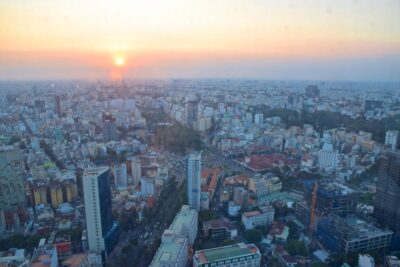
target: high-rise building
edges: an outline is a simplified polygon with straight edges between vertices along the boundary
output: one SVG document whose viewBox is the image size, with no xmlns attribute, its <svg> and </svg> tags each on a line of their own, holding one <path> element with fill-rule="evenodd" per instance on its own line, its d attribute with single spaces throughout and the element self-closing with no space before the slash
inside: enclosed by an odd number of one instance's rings
<svg viewBox="0 0 400 267">
<path fill-rule="evenodd" d="M 62 112 L 61 99 L 61 95 L 60 97 L 59 95 L 55 97 L 55 111 L 58 115 L 60 117 L 62 116 Z"/>
<path fill-rule="evenodd" d="M 306 95 L 309 97 L 314 98 L 319 97 L 320 93 L 320 91 L 317 85 L 308 85 L 306 88 Z"/>
<path fill-rule="evenodd" d="M 120 164 L 115 164 L 114 169 L 115 188 L 122 190 L 127 188 L 127 172 L 126 163 L 124 162 Z"/>
<path fill-rule="evenodd" d="M 4 212 L 6 226 L 7 228 L 20 223 L 23 219 L 22 209 L 24 211 L 26 204 L 26 199 L 23 178 L 24 173 L 23 172 L 24 169 L 21 158 L 20 151 L 12 146 L 1 146 L 0 149 L 0 207 Z"/>
<path fill-rule="evenodd" d="M 385 141 L 385 145 L 386 145 L 391 148 L 389 149 L 395 150 L 397 147 L 399 131 L 388 131 L 386 132 Z"/>
<path fill-rule="evenodd" d="M 387 247 L 391 244 L 393 233 L 391 230 L 378 228 L 373 224 L 364 220 L 360 217 L 353 214 L 343 217 L 332 213 L 329 215 L 318 221 L 317 235 L 321 243 L 332 251 L 337 252 L 341 251 L 347 253 L 355 251 L 363 252 L 368 251 L 383 249 Z"/>
<path fill-rule="evenodd" d="M 110 169 L 106 167 L 94 168 L 86 169 L 84 173 L 83 179 L 84 199 L 86 220 L 88 244 L 90 252 L 91 251 L 103 252 L 104 256 L 107 256 L 112 250 L 118 241 L 118 226 L 114 221 L 112 214 L 110 178 Z"/>
<path fill-rule="evenodd" d="M 103 114 L 102 118 L 103 122 L 103 138 L 105 142 L 116 140 L 117 138 L 116 124 L 116 120 L 111 114 L 107 113 L 108 114 Z"/>
<path fill-rule="evenodd" d="M 141 162 L 139 157 L 133 157 L 131 161 L 131 166 L 132 178 L 134 186 L 137 187 L 139 183 L 141 180 L 141 175 L 142 177 L 141 170 Z"/>
<path fill-rule="evenodd" d="M 196 210 L 190 209 L 188 205 L 183 205 L 177 214 L 169 228 L 163 232 L 160 246 L 150 265 L 152 267 L 165 267 L 169 266 L 178 267 L 183 267 L 187 265 L 189 250 L 188 248 L 192 246 L 197 236 L 198 224 L 198 215 Z"/>
<path fill-rule="evenodd" d="M 260 125 L 263 124 L 263 119 L 264 121 L 263 115 L 262 113 L 258 113 L 256 114 L 255 114 L 254 118 L 254 122 L 256 125 Z"/>
<path fill-rule="evenodd" d="M 155 182 L 154 178 L 142 177 L 141 180 L 141 193 L 144 195 L 149 196 L 154 195 L 155 189 Z"/>
<path fill-rule="evenodd" d="M 201 152 L 195 152 L 191 153 L 188 158 L 188 169 L 187 167 L 188 172 L 187 177 L 188 175 L 188 188 L 187 192 L 188 196 L 188 203 L 190 207 L 190 208 L 194 209 L 198 211 L 200 210 L 200 205 L 201 183 Z"/>
<path fill-rule="evenodd" d="M 184 267 L 187 265 L 188 257 L 188 243 L 186 238 L 182 236 L 175 234 L 173 230 L 166 229 L 162 235 L 161 240 L 161 244 L 159 248 L 150 265 L 152 267 L 163 267 L 165 266 Z"/>
<path fill-rule="evenodd" d="M 332 144 L 328 143 L 324 143 L 323 147 L 319 152 L 319 165 L 320 169 L 329 172 L 335 171 L 337 167 L 338 157 L 338 151 L 333 148 Z"/>
<path fill-rule="evenodd" d="M 379 164 L 378 179 L 376 187 L 376 193 L 374 207 L 374 214 L 377 220 L 382 224 L 386 226 L 395 232 L 395 234 L 400 234 L 400 211 L 399 207 L 400 199 L 400 152 L 389 152 L 381 156 Z"/>
<path fill-rule="evenodd" d="M 230 266 L 234 266 L 259 267 L 261 263 L 261 255 L 259 249 L 255 245 L 251 244 L 238 243 L 232 245 L 203 250 L 196 251 L 193 256 L 193 266 L 196 267 L 220 266 L 223 267 Z"/>
<path fill-rule="evenodd" d="M 196 101 L 188 101 L 186 104 L 186 113 L 187 125 L 193 128 L 194 127 L 196 126 L 196 123 L 198 119 L 199 107 L 199 103 Z"/>
</svg>

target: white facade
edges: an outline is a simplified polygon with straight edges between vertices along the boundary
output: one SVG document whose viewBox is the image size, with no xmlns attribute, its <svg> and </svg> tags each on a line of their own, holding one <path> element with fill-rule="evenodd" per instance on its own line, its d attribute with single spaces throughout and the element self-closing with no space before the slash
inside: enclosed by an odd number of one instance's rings
<svg viewBox="0 0 400 267">
<path fill-rule="evenodd" d="M 150 265 L 152 267 L 185 267 L 187 263 L 188 259 L 188 244 L 186 238 L 175 234 L 173 230 L 168 230 L 167 228 L 164 232 L 161 239 L 161 244 L 159 248 Z"/>
<path fill-rule="evenodd" d="M 173 230 L 176 235 L 180 235 L 185 236 L 188 240 L 188 244 L 193 244 L 197 236 L 198 228 L 198 214 L 196 210 L 192 209 L 188 206 L 187 205 L 183 205 L 180 210 L 175 217 L 169 229 Z"/>
<path fill-rule="evenodd" d="M 261 113 L 257 113 L 256 115 L 255 113 L 254 122 L 257 126 L 258 125 L 263 124 L 263 114 Z"/>
<path fill-rule="evenodd" d="M 332 145 L 327 143 L 323 145 L 323 147 L 319 152 L 319 166 L 321 170 L 328 171 L 333 171 L 337 169 L 338 154 L 337 150 L 334 150 Z"/>
<path fill-rule="evenodd" d="M 148 196 L 153 195 L 154 195 L 155 187 L 155 180 L 152 178 L 142 177 L 141 180 L 141 193 Z"/>
<path fill-rule="evenodd" d="M 244 212 L 242 215 L 242 223 L 243 223 L 246 230 L 255 228 L 257 226 L 265 225 L 269 225 L 273 223 L 275 210 L 271 207 L 269 207 L 261 211 L 258 210 L 254 211 Z"/>
<path fill-rule="evenodd" d="M 101 215 L 100 208 L 100 201 L 98 181 L 98 177 L 110 169 L 106 167 L 101 167 L 99 168 L 89 169 L 85 171 L 83 178 L 84 202 L 86 219 L 87 231 L 87 236 L 88 240 L 89 250 L 94 251 L 101 251 L 105 250 L 105 244 L 102 235 Z"/>
<path fill-rule="evenodd" d="M 201 204 L 200 206 L 201 184 L 201 153 L 199 152 L 195 152 L 191 154 L 190 153 L 188 160 L 188 188 L 187 192 L 188 196 L 188 203 L 190 207 L 198 211 L 200 210 Z"/>
<path fill-rule="evenodd" d="M 386 134 L 385 141 L 385 145 L 386 145 L 390 147 L 390 149 L 395 150 L 397 146 L 398 138 L 399 131 L 387 131 Z"/>
<path fill-rule="evenodd" d="M 359 254 L 358 266 L 361 267 L 374 267 L 375 265 L 375 263 L 374 258 L 367 254 L 363 255 L 364 254 Z"/>
</svg>

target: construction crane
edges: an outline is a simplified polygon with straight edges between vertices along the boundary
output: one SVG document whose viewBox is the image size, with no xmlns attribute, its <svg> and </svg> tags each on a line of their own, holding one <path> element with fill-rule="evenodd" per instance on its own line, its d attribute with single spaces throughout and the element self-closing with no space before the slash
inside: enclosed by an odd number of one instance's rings
<svg viewBox="0 0 400 267">
<path fill-rule="evenodd" d="M 316 201 L 317 195 L 318 185 L 317 181 L 315 181 L 313 186 L 312 197 L 312 201 L 310 213 L 310 223 L 309 228 L 310 232 L 312 232 L 314 223 L 315 221 L 315 217 Z"/>
</svg>

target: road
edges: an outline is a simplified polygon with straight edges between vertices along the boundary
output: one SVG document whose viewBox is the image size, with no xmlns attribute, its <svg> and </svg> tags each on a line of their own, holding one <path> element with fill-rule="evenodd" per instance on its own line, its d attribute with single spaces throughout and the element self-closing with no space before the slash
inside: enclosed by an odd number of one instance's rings
<svg viewBox="0 0 400 267">
<path fill-rule="evenodd" d="M 182 165 L 185 160 L 181 157 L 169 155 L 170 162 L 176 162 L 176 164 L 172 164 L 170 171 L 170 177 L 175 176 L 177 183 L 175 194 L 170 192 L 165 199 L 161 197 L 160 201 L 157 201 L 155 209 L 160 212 L 155 212 L 155 216 L 148 218 L 137 226 L 133 231 L 121 231 L 119 243 L 109 257 L 109 266 L 118 266 L 117 259 L 121 257 L 122 249 L 127 247 L 129 252 L 125 253 L 126 257 L 124 258 L 125 266 L 134 266 L 137 259 L 142 258 L 135 266 L 148 266 L 150 259 L 145 259 L 143 251 L 148 247 L 152 246 L 154 242 L 157 238 L 160 238 L 165 229 L 168 229 L 176 213 L 173 207 L 177 205 L 178 188 L 184 190 L 185 173 Z M 137 245 L 133 245 L 132 243 L 137 243 Z M 146 237 L 144 235 L 148 233 Z"/>
</svg>

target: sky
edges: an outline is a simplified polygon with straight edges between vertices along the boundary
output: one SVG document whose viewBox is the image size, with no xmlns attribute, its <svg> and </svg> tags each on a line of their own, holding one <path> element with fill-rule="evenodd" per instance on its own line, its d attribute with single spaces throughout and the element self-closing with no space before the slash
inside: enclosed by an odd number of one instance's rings
<svg viewBox="0 0 400 267">
<path fill-rule="evenodd" d="M 282 0 L 278 1 L 262 0 L 131 0 L 121 1 L 113 0 L 1 0 L 0 5 L 0 80 L 47 79 L 96 79 L 177 78 L 237 78 L 323 80 L 400 80 L 400 0 Z"/>
</svg>

